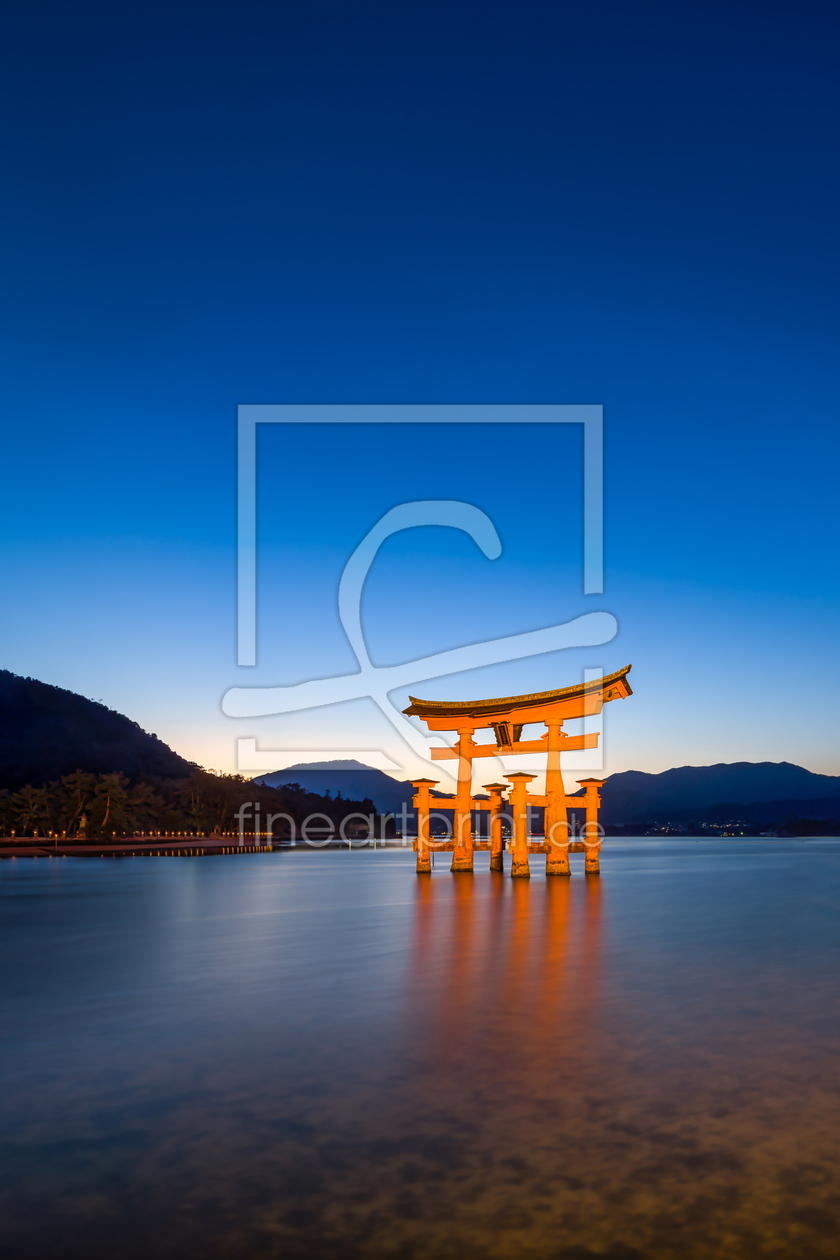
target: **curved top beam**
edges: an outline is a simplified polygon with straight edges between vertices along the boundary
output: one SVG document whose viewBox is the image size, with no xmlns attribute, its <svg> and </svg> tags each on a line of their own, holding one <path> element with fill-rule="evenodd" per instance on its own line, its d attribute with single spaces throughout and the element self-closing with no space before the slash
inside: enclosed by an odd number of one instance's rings
<svg viewBox="0 0 840 1260">
<path fill-rule="evenodd" d="M 500 698 L 471 701 L 426 701 L 410 696 L 411 705 L 403 711 L 406 715 L 422 717 L 485 717 L 510 714 L 519 709 L 529 709 L 556 701 L 571 700 L 602 692 L 604 701 L 616 698 L 625 698 L 633 693 L 626 676 L 633 666 L 629 665 L 604 677 L 552 691 Z"/>
</svg>

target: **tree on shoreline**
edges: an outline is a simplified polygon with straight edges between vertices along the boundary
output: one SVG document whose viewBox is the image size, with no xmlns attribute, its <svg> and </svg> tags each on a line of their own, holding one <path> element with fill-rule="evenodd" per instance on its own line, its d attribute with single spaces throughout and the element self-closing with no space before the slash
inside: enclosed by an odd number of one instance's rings
<svg viewBox="0 0 840 1260">
<path fill-rule="evenodd" d="M 159 779 L 141 775 L 133 782 L 122 773 L 94 774 L 78 770 L 42 786 L 27 785 L 14 792 L 0 789 L 0 832 L 4 834 L 65 834 L 68 839 L 124 837 L 138 832 L 195 832 L 207 834 L 238 830 L 237 813 L 242 805 L 259 803 L 263 820 L 270 814 L 285 814 L 298 826 L 309 813 L 325 814 L 337 829 L 343 818 L 352 813 L 377 814 L 371 800 L 356 801 L 309 793 L 295 783 L 278 788 L 257 785 L 239 775 L 216 775 L 198 768 L 182 779 Z"/>
</svg>

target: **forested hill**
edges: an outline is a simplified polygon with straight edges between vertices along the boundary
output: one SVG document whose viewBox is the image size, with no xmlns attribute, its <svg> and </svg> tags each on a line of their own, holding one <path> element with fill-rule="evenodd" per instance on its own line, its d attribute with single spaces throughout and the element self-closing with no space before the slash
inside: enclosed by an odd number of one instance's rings
<svg viewBox="0 0 840 1260">
<path fill-rule="evenodd" d="M 826 803 L 835 800 L 840 810 L 840 777 L 814 773 L 792 763 L 759 763 L 739 762 L 700 766 L 683 766 L 655 774 L 633 771 L 617 773 L 607 778 L 602 793 L 602 821 L 619 823 L 636 820 L 666 820 L 691 811 L 707 811 L 725 807 L 729 816 L 747 817 L 736 811 L 744 806 L 752 806 L 750 817 L 785 815 L 785 801 L 789 802 L 788 814 L 813 808 L 825 811 Z M 765 803 L 773 804 L 773 811 L 762 814 L 761 806 Z"/>
<path fill-rule="evenodd" d="M 64 689 L 0 669 L 0 788 L 16 789 L 26 784 L 38 786 L 79 770 L 100 774 L 121 772 L 130 778 L 146 775 L 161 779 L 187 777 L 196 768 L 156 737 L 147 733 L 135 722 L 103 705 Z"/>
</svg>

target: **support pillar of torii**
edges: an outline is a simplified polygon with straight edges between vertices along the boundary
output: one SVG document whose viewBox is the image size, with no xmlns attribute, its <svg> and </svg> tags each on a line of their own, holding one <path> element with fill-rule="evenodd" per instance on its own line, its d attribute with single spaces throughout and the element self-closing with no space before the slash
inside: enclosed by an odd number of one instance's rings
<svg viewBox="0 0 840 1260">
<path fill-rule="evenodd" d="M 453 825 L 453 836 L 454 844 L 451 868 L 452 872 L 473 872 L 473 856 L 472 823 L 471 813 L 472 805 L 472 761 L 476 751 L 471 737 L 475 729 L 473 725 L 464 724 L 458 727 L 459 740 L 457 745 L 458 763 L 457 787 Z"/>
<path fill-rule="evenodd" d="M 506 782 L 483 785 L 491 794 L 490 798 L 470 798 L 470 811 L 487 811 L 490 817 L 490 871 L 504 871 L 502 822 L 506 803 L 511 804 L 511 877 L 530 877 L 529 851 L 533 849 L 547 852 L 546 875 L 569 875 L 568 854 L 570 840 L 568 824 L 564 819 L 560 829 L 561 839 L 552 841 L 547 833 L 545 843 L 531 841 L 529 835 L 529 807 L 549 805 L 547 796 L 528 793 L 527 786 L 536 776 L 522 772 L 513 772 Z M 451 849 L 454 855 L 462 857 L 467 844 L 458 845 L 454 837 L 444 841 L 431 841 L 429 824 L 432 808 L 453 810 L 459 805 L 458 798 L 446 797 L 431 798 L 431 789 L 437 785 L 437 780 L 422 778 L 411 781 L 416 790 L 412 802 L 417 812 L 416 869 L 418 874 L 431 873 L 431 848 Z M 600 830 L 598 825 L 599 789 L 604 780 L 587 779 L 579 781 L 584 788 L 584 796 L 563 796 L 564 808 L 586 809 L 586 823 L 583 830 L 581 847 L 586 851 L 585 871 L 589 874 L 599 874 Z M 474 843 L 470 834 L 468 856 L 473 856 Z M 507 802 L 502 794 L 509 791 L 511 799 Z M 461 810 L 466 813 L 466 803 L 461 801 Z M 454 861 L 451 870 L 459 870 Z"/>
<path fill-rule="evenodd" d="M 512 815 L 512 838 L 510 847 L 511 857 L 511 877 L 516 878 L 530 878 L 528 838 L 528 812 L 529 800 L 527 784 L 537 776 L 521 772 L 515 772 L 505 777 L 512 783 L 511 797 Z"/>
<path fill-rule="evenodd" d="M 566 793 L 561 771 L 560 757 L 562 746 L 562 721 L 548 721 L 547 726 L 547 752 L 545 821 L 544 825 L 546 848 L 546 875 L 567 876 L 571 873 L 569 863 L 569 834 Z"/>
<path fill-rule="evenodd" d="M 413 799 L 413 804 L 417 811 L 417 849 L 416 870 L 417 874 L 431 873 L 431 863 L 429 843 L 429 836 L 430 788 L 436 785 L 437 781 L 426 778 L 422 778 L 411 782 L 417 791 Z"/>
<path fill-rule="evenodd" d="M 599 825 L 600 788 L 605 780 L 590 778 L 578 781 L 584 789 L 584 798 L 586 813 L 586 820 L 583 832 L 583 839 L 585 847 L 585 873 L 590 874 L 600 873 L 600 863 L 601 833 Z"/>
<path fill-rule="evenodd" d="M 484 785 L 484 790 L 490 792 L 490 872 L 504 872 L 503 856 L 504 850 L 502 827 L 502 821 L 505 801 L 502 794 L 508 789 L 508 784 L 493 783 Z"/>
</svg>

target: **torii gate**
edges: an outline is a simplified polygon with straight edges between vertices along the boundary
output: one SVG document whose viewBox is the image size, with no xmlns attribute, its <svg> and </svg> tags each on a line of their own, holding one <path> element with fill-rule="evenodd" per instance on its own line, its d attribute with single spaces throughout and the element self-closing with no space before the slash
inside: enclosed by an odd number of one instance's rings
<svg viewBox="0 0 840 1260">
<path fill-rule="evenodd" d="M 452 872 L 473 872 L 472 810 L 489 810 L 491 818 L 491 870 L 503 871 L 502 812 L 505 792 L 509 790 L 513 811 L 511 848 L 513 877 L 530 877 L 529 851 L 546 851 L 546 875 L 569 875 L 569 834 L 566 809 L 586 807 L 586 823 L 584 831 L 585 868 L 588 873 L 599 873 L 600 836 L 598 818 L 602 780 L 591 778 L 578 781 L 584 789 L 584 798 L 566 795 L 560 764 L 561 752 L 597 747 L 598 734 L 569 736 L 562 732 L 564 721 L 599 714 L 605 702 L 631 695 L 628 666 L 605 677 L 553 691 L 496 699 L 465 702 L 422 701 L 413 697 L 404 714 L 419 716 L 432 731 L 457 731 L 459 743 L 453 748 L 432 748 L 432 760 L 458 759 L 456 798 L 430 800 L 431 779 L 416 779 L 414 804 L 418 812 L 417 873 L 430 872 L 429 813 L 432 807 L 455 809 L 452 842 L 434 847 L 452 848 Z M 492 794 L 489 801 L 472 797 L 472 762 L 475 758 L 547 752 L 546 795 L 529 794 L 527 784 L 536 776 L 518 772 L 504 776 L 508 782 L 483 785 Z M 528 844 L 528 805 L 545 806 L 545 844 Z M 538 740 L 521 741 L 522 726 L 543 721 L 548 731 Z M 472 741 L 475 730 L 493 728 L 496 738 L 495 744 L 477 744 Z"/>
</svg>

